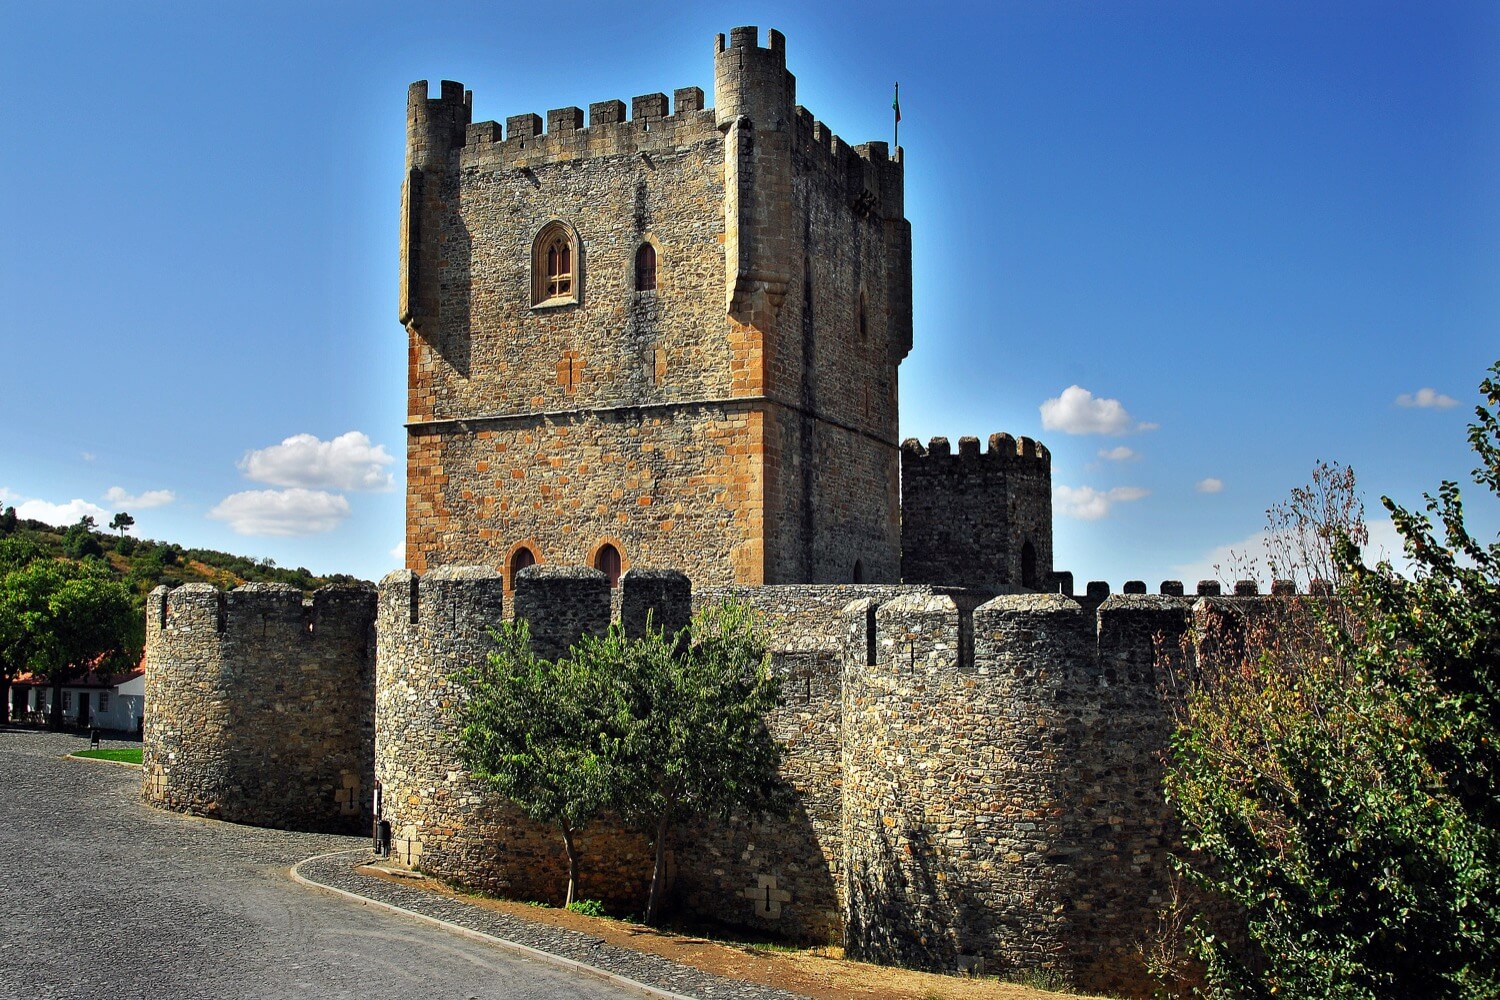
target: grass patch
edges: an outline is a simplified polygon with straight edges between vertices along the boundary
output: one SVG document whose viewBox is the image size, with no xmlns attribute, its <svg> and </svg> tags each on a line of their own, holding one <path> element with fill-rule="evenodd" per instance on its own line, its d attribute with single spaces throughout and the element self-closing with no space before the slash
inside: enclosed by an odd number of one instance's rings
<svg viewBox="0 0 1500 1000">
<path fill-rule="evenodd" d="M 138 747 L 128 748 L 89 750 L 78 751 L 70 755 L 80 758 L 105 760 L 140 765 L 142 761 L 142 748 Z"/>
</svg>

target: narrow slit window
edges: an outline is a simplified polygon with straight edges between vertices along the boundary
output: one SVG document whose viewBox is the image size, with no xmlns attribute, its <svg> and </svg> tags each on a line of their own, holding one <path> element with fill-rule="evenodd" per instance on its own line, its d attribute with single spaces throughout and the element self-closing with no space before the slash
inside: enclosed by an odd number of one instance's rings
<svg viewBox="0 0 1500 1000">
<path fill-rule="evenodd" d="M 635 287 L 638 292 L 656 291 L 657 287 L 657 255 L 655 247 L 649 243 L 643 243 L 638 249 L 636 256 L 636 278 Z"/>
</svg>

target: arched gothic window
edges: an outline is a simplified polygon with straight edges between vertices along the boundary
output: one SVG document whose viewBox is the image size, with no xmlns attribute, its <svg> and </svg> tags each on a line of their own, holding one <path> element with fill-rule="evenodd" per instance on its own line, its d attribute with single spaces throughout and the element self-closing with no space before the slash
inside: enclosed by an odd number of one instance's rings
<svg viewBox="0 0 1500 1000">
<path fill-rule="evenodd" d="M 655 291 L 657 287 L 657 254 L 656 249 L 649 241 L 641 244 L 637 251 L 635 261 L 635 290 L 639 292 Z"/>
<path fill-rule="evenodd" d="M 575 237 L 570 228 L 559 222 L 553 222 L 544 227 L 536 239 L 533 255 L 533 304 L 563 304 L 578 301 L 578 250 Z"/>
<path fill-rule="evenodd" d="M 594 568 L 605 574 L 611 588 L 617 587 L 621 573 L 621 557 L 619 551 L 613 544 L 605 543 L 596 551 L 594 559 Z"/>
</svg>

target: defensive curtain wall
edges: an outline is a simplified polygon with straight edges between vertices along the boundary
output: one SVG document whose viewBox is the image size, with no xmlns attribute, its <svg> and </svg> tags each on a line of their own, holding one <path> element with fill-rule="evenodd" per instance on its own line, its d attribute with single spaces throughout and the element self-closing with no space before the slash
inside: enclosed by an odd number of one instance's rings
<svg viewBox="0 0 1500 1000">
<path fill-rule="evenodd" d="M 1135 581 L 1119 596 L 1095 582 L 1084 595 L 989 592 L 915 585 L 815 585 L 707 588 L 694 594 L 683 574 L 633 570 L 621 580 L 617 620 L 637 635 L 648 615 L 669 626 L 685 622 L 691 606 L 732 596 L 762 611 L 785 701 L 767 723 L 788 748 L 783 776 L 795 793 L 792 814 L 697 822 L 672 831 L 669 899 L 683 911 L 796 939 L 844 940 L 852 956 L 935 969 L 1057 970 L 1090 989 L 1146 990 L 1137 950 L 1165 899 L 1173 826 L 1160 791 L 1160 753 L 1171 727 L 1153 672 L 1156 642 L 1173 642 L 1197 615 L 1234 613 L 1267 600 L 1242 583 L 1232 598 L 1205 584 L 1194 598 L 1170 581 L 1156 597 Z M 367 829 L 372 777 L 379 780 L 396 861 L 477 889 L 527 898 L 560 899 L 567 869 L 555 829 L 528 820 L 469 776 L 456 755 L 457 670 L 487 654 L 489 626 L 506 614 L 504 579 L 490 567 L 444 567 L 424 575 L 399 570 L 372 591 L 328 588 L 306 602 L 291 588 L 254 584 L 223 595 L 204 585 L 156 589 L 149 602 L 144 798 L 167 808 L 255 824 L 308 829 Z M 611 595 L 600 573 L 586 568 L 532 567 L 517 576 L 513 610 L 531 622 L 539 653 L 552 655 L 611 620 Z M 638 833 L 601 821 L 577 839 L 585 862 L 581 892 L 625 913 L 643 906 L 652 852 Z"/>
</svg>

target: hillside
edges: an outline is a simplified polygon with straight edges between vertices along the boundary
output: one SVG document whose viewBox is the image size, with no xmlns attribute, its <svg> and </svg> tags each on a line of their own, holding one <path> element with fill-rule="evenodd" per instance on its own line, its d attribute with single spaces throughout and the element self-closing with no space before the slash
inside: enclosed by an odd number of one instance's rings
<svg viewBox="0 0 1500 1000">
<path fill-rule="evenodd" d="M 63 530 L 38 521 L 15 518 L 13 508 L 0 515 L 0 538 L 10 537 L 35 546 L 37 556 L 95 561 L 130 589 L 137 603 L 143 606 L 145 594 L 161 583 L 173 588 L 179 584 L 205 582 L 226 590 L 248 582 L 270 582 L 288 584 L 307 592 L 329 584 L 353 584 L 363 582 L 347 574 L 319 576 L 300 566 L 294 569 L 276 566 L 274 562 L 209 549 L 189 548 L 173 543 L 98 530 L 89 525 L 75 525 Z"/>
</svg>

